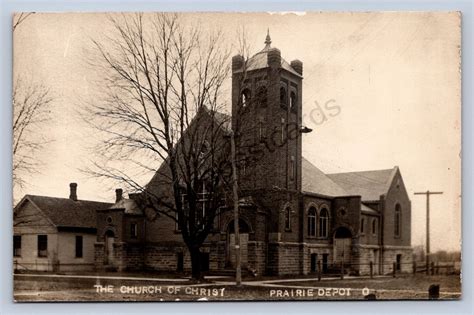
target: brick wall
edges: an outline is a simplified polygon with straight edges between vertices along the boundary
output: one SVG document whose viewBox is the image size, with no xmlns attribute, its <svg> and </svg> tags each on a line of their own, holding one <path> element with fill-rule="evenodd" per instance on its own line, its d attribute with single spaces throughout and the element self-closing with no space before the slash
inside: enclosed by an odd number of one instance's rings
<svg viewBox="0 0 474 315">
<path fill-rule="evenodd" d="M 411 246 L 411 203 L 409 198 L 399 170 L 397 171 L 391 186 L 384 200 L 384 211 L 383 209 L 384 217 L 384 225 L 383 229 L 384 235 L 384 245 L 405 246 Z M 395 236 L 395 209 L 397 204 L 399 204 L 401 209 L 401 231 L 400 236 Z"/>
</svg>

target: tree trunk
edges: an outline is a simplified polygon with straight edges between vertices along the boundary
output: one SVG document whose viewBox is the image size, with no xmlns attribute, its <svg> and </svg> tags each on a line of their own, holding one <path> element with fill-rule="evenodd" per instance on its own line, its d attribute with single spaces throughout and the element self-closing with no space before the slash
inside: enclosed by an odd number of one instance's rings
<svg viewBox="0 0 474 315">
<path fill-rule="evenodd" d="M 190 250 L 192 270 L 192 278 L 195 280 L 200 280 L 202 279 L 201 266 L 200 261 L 201 263 L 201 253 L 199 248 L 194 247 L 190 247 L 189 250 Z"/>
</svg>

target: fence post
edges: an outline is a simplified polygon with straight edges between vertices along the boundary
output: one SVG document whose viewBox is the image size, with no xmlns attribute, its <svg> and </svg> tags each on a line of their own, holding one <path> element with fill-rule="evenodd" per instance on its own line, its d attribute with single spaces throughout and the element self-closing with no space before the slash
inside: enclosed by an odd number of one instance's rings
<svg viewBox="0 0 474 315">
<path fill-rule="evenodd" d="M 374 262 L 370 261 L 370 277 L 372 280 L 373 276 L 373 263 Z"/>
<path fill-rule="evenodd" d="M 341 280 L 344 279 L 344 264 L 345 263 L 341 262 Z"/>
<path fill-rule="evenodd" d="M 393 262 L 393 276 L 395 279 L 396 275 L 396 262 Z"/>
<path fill-rule="evenodd" d="M 434 262 L 431 262 L 431 275 L 434 275 Z"/>
<path fill-rule="evenodd" d="M 321 262 L 319 259 L 317 263 L 318 273 L 318 281 L 322 280 L 321 279 L 321 275 L 322 271 L 321 268 L 322 270 L 321 266 Z"/>
</svg>

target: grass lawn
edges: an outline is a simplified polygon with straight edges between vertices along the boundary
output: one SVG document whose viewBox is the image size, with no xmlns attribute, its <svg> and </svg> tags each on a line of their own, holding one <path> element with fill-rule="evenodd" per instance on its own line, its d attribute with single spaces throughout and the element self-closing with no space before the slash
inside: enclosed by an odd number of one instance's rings
<svg viewBox="0 0 474 315">
<path fill-rule="evenodd" d="M 456 299 L 460 297 L 460 275 L 439 275 L 435 276 L 415 275 L 408 275 L 394 278 L 358 279 L 318 281 L 310 280 L 287 282 L 273 282 L 268 284 L 260 282 L 249 282 L 245 285 L 238 287 L 229 284 L 229 279 L 219 283 L 220 279 L 213 282 L 198 284 L 193 284 L 186 280 L 171 283 L 153 279 L 145 281 L 106 279 L 94 279 L 86 278 L 82 279 L 15 276 L 14 287 L 14 297 L 16 301 L 48 302 L 53 301 L 194 301 L 199 299 L 213 301 L 238 300 L 343 300 L 364 300 L 364 295 L 368 293 L 374 293 L 377 299 L 428 299 L 428 287 L 432 284 L 440 284 L 440 299 Z"/>
</svg>

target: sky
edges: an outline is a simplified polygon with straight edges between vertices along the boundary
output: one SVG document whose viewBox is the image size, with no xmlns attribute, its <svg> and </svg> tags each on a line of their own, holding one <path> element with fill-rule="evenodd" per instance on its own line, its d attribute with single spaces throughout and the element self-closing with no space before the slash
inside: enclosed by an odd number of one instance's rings
<svg viewBox="0 0 474 315">
<path fill-rule="evenodd" d="M 430 190 L 444 192 L 431 198 L 431 250 L 460 250 L 461 232 L 461 159 L 460 20 L 457 13 L 326 13 L 289 14 L 269 13 L 215 13 L 185 14 L 184 19 L 190 23 L 199 22 L 204 29 L 221 29 L 228 44 L 238 46 L 236 39 L 239 29 L 245 29 L 251 49 L 255 53 L 262 49 L 268 28 L 272 41 L 272 46 L 280 49 L 283 58 L 288 61 L 299 58 L 303 63 L 303 121 L 313 132 L 303 136 L 303 155 L 326 173 L 384 169 L 399 166 L 412 203 L 412 245 L 425 244 L 426 201 L 424 196 L 414 196 L 414 192 Z M 79 199 L 114 201 L 114 187 L 80 172 L 92 159 L 88 149 L 94 142 L 94 132 L 77 115 L 84 99 L 93 100 L 96 88 L 97 74 L 88 61 L 93 39 L 100 39 L 112 29 L 105 14 L 34 14 L 21 24 L 14 33 L 14 74 L 28 77 L 49 87 L 54 98 L 51 110 L 54 119 L 41 129 L 51 140 L 38 157 L 44 162 L 39 173 L 27 179 L 29 185 L 14 192 L 15 199 L 20 199 L 25 193 L 68 198 L 70 182 L 77 182 Z"/>
</svg>

